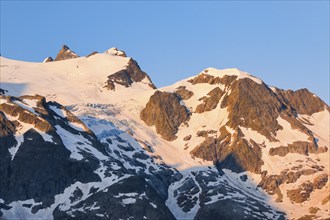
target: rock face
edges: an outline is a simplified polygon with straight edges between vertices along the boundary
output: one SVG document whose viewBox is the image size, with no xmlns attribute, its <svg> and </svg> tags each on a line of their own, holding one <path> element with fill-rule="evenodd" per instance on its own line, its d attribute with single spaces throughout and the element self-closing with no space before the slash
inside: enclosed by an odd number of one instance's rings
<svg viewBox="0 0 330 220">
<path fill-rule="evenodd" d="M 286 147 L 280 146 L 282 147 L 272 148 L 270 149 L 269 154 L 273 156 L 275 155 L 282 156 L 282 157 L 288 154 L 289 153 L 295 153 L 307 155 L 311 153 L 315 154 L 319 153 L 323 153 L 328 151 L 327 147 L 318 147 L 317 143 L 313 142 L 308 142 L 298 141 L 291 144 L 290 144 Z"/>
<path fill-rule="evenodd" d="M 185 86 L 180 86 L 180 88 L 179 86 L 175 92 L 177 94 L 181 97 L 182 100 L 187 100 L 191 98 L 194 94 L 192 91 L 187 90 Z"/>
<path fill-rule="evenodd" d="M 321 174 L 315 178 L 313 182 L 307 181 L 303 183 L 296 189 L 288 190 L 287 193 L 288 196 L 292 202 L 299 203 L 305 202 L 308 198 L 309 199 L 312 192 L 318 190 L 322 189 L 326 184 L 328 181 L 328 174 Z"/>
<path fill-rule="evenodd" d="M 69 49 L 71 48 L 67 47 L 69 46 L 63 45 L 62 49 L 60 51 L 57 55 L 55 59 L 55 61 L 57 61 L 76 58 L 80 57 L 76 54 L 76 53 Z"/>
<path fill-rule="evenodd" d="M 295 183 L 300 177 L 305 175 L 306 176 L 311 175 L 318 172 L 318 170 L 316 169 L 303 169 L 295 172 L 293 171 L 282 171 L 280 175 L 267 175 L 267 171 L 263 173 L 263 177 L 261 181 L 258 185 L 259 186 L 265 190 L 269 195 L 277 194 L 277 202 L 282 202 L 283 195 L 279 187 L 280 185 L 284 184 Z M 291 194 L 293 195 L 292 191 L 291 193 Z"/>
<path fill-rule="evenodd" d="M 273 148 L 269 150 L 270 155 L 275 155 L 284 156 L 289 153 L 298 153 L 307 155 L 310 153 L 323 153 L 328 151 L 327 147 L 318 146 L 312 133 L 301 121 L 296 118 L 297 110 L 299 114 L 311 114 L 322 110 L 328 106 L 306 90 L 296 91 L 298 92 L 276 90 L 278 93 L 273 92 L 265 83 L 257 83 L 248 78 L 236 80 L 234 76 L 222 78 L 213 76 L 204 73 L 188 81 L 193 84 L 206 83 L 213 85 L 221 84 L 225 86 L 226 90 L 230 89 L 230 94 L 217 87 L 208 93 L 208 95 L 199 99 L 204 102 L 196 106 L 196 113 L 201 113 L 215 109 L 221 100 L 221 108 L 227 108 L 228 114 L 228 121 L 225 125 L 236 131 L 236 135 L 232 135 L 228 133 L 225 127 L 219 128 L 219 133 L 217 137 L 207 137 L 204 142 L 191 151 L 192 156 L 215 162 L 220 161 L 221 166 L 240 172 L 247 170 L 258 173 L 260 173 L 263 162 L 261 158 L 261 146 L 252 140 L 245 139 L 240 133 L 239 126 L 250 128 L 258 132 L 274 143 L 277 141 L 275 137 L 277 132 L 283 129 L 277 120 L 280 117 L 289 122 L 292 128 L 299 130 L 308 136 L 311 142 L 303 142 L 299 141 L 282 147 Z M 306 99 L 303 104 L 296 102 L 304 96 L 313 100 L 309 103 Z"/>
<path fill-rule="evenodd" d="M 142 71 L 136 61 L 132 59 L 130 59 L 126 68 L 108 76 L 108 79 L 106 84 L 105 87 L 110 90 L 115 90 L 116 88 L 116 84 L 126 87 L 130 87 L 133 83 L 137 83 L 146 80 L 150 88 L 156 89 L 155 85 L 152 82 L 150 78 L 146 73 Z"/>
<path fill-rule="evenodd" d="M 231 84 L 231 83 L 237 79 L 237 76 L 229 76 L 227 75 L 222 77 L 218 77 L 208 74 L 208 70 L 203 70 L 205 71 L 201 74 L 200 74 L 192 79 L 191 79 L 187 81 L 193 84 L 193 85 L 198 84 L 205 83 L 213 85 L 216 84 L 222 84 L 226 85 L 226 87 Z"/>
<path fill-rule="evenodd" d="M 206 111 L 210 111 L 216 108 L 220 100 L 224 93 L 219 87 L 216 87 L 216 88 L 209 92 L 207 97 L 203 97 L 199 100 L 203 100 L 203 103 L 197 106 L 196 108 L 196 112 L 198 113 L 202 113 Z"/>
<path fill-rule="evenodd" d="M 52 196 L 62 192 L 68 186 L 78 180 L 82 182 L 94 181 L 98 181 L 99 177 L 93 172 L 99 165 L 95 158 L 89 157 L 90 163 L 82 162 L 70 159 L 70 152 L 65 146 L 62 139 L 55 130 L 55 126 L 59 126 L 73 135 L 80 135 L 95 145 L 95 149 L 105 152 L 103 147 L 96 141 L 94 135 L 85 131 L 78 131 L 66 124 L 68 119 L 58 120 L 55 116 L 51 109 L 53 108 L 51 103 L 46 103 L 45 98 L 38 96 L 32 97 L 26 97 L 17 98 L 11 97 L 6 97 L 6 101 L 0 105 L 1 121 L 1 125 L 6 125 L 7 129 L 1 129 L 1 136 L 0 140 L 2 148 L 0 191 L 1 197 L 8 203 L 18 200 L 26 200 L 33 198 L 37 201 L 41 201 L 47 204 L 50 204 Z M 22 141 L 13 136 L 17 130 L 25 130 L 26 125 L 33 125 L 23 134 Z M 33 110 L 28 108 L 27 101 L 35 101 L 36 104 Z M 18 118 L 16 120 L 8 120 L 8 117 Z M 27 164 L 23 161 L 30 161 Z M 33 181 L 38 179 L 38 182 Z"/>
<path fill-rule="evenodd" d="M 44 63 L 49 62 L 50 62 L 54 61 L 52 57 L 46 57 L 48 58 L 44 59 L 43 63 L 44 61 Z"/>
<path fill-rule="evenodd" d="M 327 106 L 321 99 L 316 96 L 306 89 L 300 89 L 296 91 L 288 90 L 276 90 L 277 94 L 283 98 L 285 98 L 290 105 L 298 112 L 296 113 L 307 115 L 312 115 L 312 114 L 323 110 L 325 106 Z"/>
<path fill-rule="evenodd" d="M 142 111 L 140 115 L 141 119 L 148 125 L 151 126 L 155 125 L 157 133 L 161 135 L 165 140 L 171 141 L 177 138 L 175 134 L 176 134 L 180 125 L 188 120 L 189 120 L 189 114 L 188 110 L 184 106 L 180 104 L 181 99 L 177 94 L 173 93 L 156 91 L 150 98 L 146 106 Z"/>
<path fill-rule="evenodd" d="M 261 147 L 251 141 L 246 140 L 239 129 L 235 132 L 233 136 L 222 126 L 220 137 L 212 137 L 207 136 L 201 144 L 191 151 L 191 154 L 197 157 L 210 161 L 222 168 L 226 168 L 231 170 L 235 172 L 243 172 L 247 170 L 252 172 L 259 173 L 261 172 L 261 167 L 264 163 L 261 158 Z M 253 148 L 249 147 L 253 144 Z M 230 143 L 232 139 L 232 145 Z"/>
</svg>

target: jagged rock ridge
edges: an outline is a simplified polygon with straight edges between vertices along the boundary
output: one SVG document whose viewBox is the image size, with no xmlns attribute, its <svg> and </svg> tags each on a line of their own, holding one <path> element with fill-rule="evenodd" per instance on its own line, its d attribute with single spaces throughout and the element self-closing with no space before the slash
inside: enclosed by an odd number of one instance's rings
<svg viewBox="0 0 330 220">
<path fill-rule="evenodd" d="M 136 61 L 132 59 L 130 59 L 125 69 L 119 71 L 115 73 L 108 76 L 108 79 L 106 84 L 105 87 L 110 90 L 115 90 L 116 88 L 116 84 L 126 87 L 129 87 L 134 83 L 145 81 L 151 89 L 156 89 L 156 87 L 152 82 L 150 78 L 146 73 L 142 71 Z"/>
</svg>

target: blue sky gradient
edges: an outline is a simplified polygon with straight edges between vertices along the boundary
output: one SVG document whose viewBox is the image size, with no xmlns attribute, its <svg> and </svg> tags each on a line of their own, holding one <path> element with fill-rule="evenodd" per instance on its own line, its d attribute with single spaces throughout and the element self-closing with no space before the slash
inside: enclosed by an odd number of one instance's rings
<svg viewBox="0 0 330 220">
<path fill-rule="evenodd" d="M 184 78 L 195 75 L 207 67 L 224 68 L 235 67 L 259 77 L 268 84 L 285 89 L 307 88 L 329 103 L 329 1 L 178 1 L 117 1 L 113 2 L 107 1 L 1 1 L 1 55 L 8 58 L 38 62 L 49 56 L 55 57 L 62 45 L 66 44 L 79 55 L 84 56 L 95 50 L 102 52 L 111 47 L 118 47 L 137 60 L 142 69 L 146 71 L 158 87 L 169 85 Z"/>
</svg>

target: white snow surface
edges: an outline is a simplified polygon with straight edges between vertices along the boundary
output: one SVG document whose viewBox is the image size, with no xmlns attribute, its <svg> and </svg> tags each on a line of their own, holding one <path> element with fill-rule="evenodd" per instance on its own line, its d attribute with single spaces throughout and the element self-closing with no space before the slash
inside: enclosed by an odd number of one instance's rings
<svg viewBox="0 0 330 220">
<path fill-rule="evenodd" d="M 48 101 L 56 101 L 62 104 L 67 105 L 75 103 L 97 102 L 102 103 L 107 103 L 112 99 L 125 90 L 127 97 L 141 90 L 152 90 L 147 83 L 133 83 L 132 88 L 128 90 L 123 86 L 116 86 L 116 92 L 110 91 L 104 88 L 108 76 L 116 72 L 125 68 L 130 58 L 118 56 L 114 56 L 107 53 L 87 57 L 83 57 L 67 60 L 44 63 L 37 63 L 18 61 L 0 57 L 1 69 L 1 88 L 9 91 L 8 95 L 19 96 L 28 94 L 31 95 L 40 94 L 46 97 Z"/>
</svg>

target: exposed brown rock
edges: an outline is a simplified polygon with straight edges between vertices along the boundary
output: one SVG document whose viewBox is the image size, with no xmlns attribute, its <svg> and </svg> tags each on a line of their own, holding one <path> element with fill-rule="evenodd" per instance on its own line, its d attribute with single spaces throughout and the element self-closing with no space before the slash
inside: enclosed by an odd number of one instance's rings
<svg viewBox="0 0 330 220">
<path fill-rule="evenodd" d="M 173 93 L 156 91 L 150 98 L 146 106 L 142 111 L 140 115 L 141 119 L 148 125 L 151 126 L 155 125 L 157 133 L 161 135 L 165 140 L 171 141 L 177 138 L 175 134 L 176 134 L 180 125 L 188 120 L 189 120 L 190 115 L 186 107 L 180 104 L 181 99 L 177 94 Z"/>
<path fill-rule="evenodd" d="M 286 147 L 282 146 L 274 148 L 272 148 L 269 150 L 269 154 L 273 156 L 275 155 L 282 156 L 282 157 L 289 153 L 296 153 L 300 154 L 307 155 L 311 153 L 315 154 L 327 152 L 327 147 L 318 147 L 316 143 L 315 142 L 297 141 L 289 145 Z"/>
<path fill-rule="evenodd" d="M 297 113 L 302 114 L 312 115 L 314 113 L 319 112 L 325 109 L 326 107 L 329 111 L 329 106 L 325 103 L 319 98 L 305 88 L 306 89 L 300 89 L 296 91 L 288 90 L 279 90 L 279 88 L 276 92 L 280 95 L 284 97 L 297 112 Z"/>
<path fill-rule="evenodd" d="M 313 220 L 317 217 L 314 215 L 305 215 L 301 217 L 296 220 Z"/>
<path fill-rule="evenodd" d="M 187 81 L 193 84 L 193 85 L 201 83 L 216 84 L 223 84 L 227 87 L 234 81 L 237 79 L 237 76 L 230 76 L 226 75 L 220 78 L 221 77 L 217 77 L 207 74 L 207 73 L 205 70 L 204 73 L 202 73 L 192 79 L 191 79 Z"/>
<path fill-rule="evenodd" d="M 215 164 L 217 160 L 218 162 L 221 148 L 219 143 L 218 145 L 219 140 L 218 140 L 213 137 L 206 137 L 204 141 L 199 145 L 193 149 L 190 153 L 194 156 L 200 158 L 204 158 L 202 159 L 209 161 L 213 161 Z"/>
<path fill-rule="evenodd" d="M 285 182 L 285 175 L 281 174 L 283 175 L 273 175 L 265 176 L 258 185 L 258 187 L 260 187 L 265 190 L 268 194 L 273 195 L 278 187 Z"/>
<path fill-rule="evenodd" d="M 317 172 L 316 170 L 312 169 L 303 169 L 305 170 L 300 170 L 296 172 L 285 170 L 287 171 L 282 171 L 280 175 L 268 175 L 270 176 L 264 175 L 262 177 L 262 181 L 257 185 L 266 191 L 267 193 L 271 195 L 276 194 L 278 195 L 277 202 L 281 202 L 283 195 L 281 195 L 280 191 L 279 186 L 285 183 L 287 184 L 291 183 L 295 183 L 302 175 L 311 175 Z M 297 194 L 298 190 L 294 191 L 292 191 L 290 195 Z"/>
<path fill-rule="evenodd" d="M 7 119 L 3 113 L 4 112 L 0 112 L 0 138 L 5 137 L 11 134 L 14 134 L 16 129 L 16 125 L 15 127 L 14 123 Z"/>
<path fill-rule="evenodd" d="M 278 186 L 275 190 L 275 195 L 276 193 L 277 197 L 275 201 L 276 202 L 281 203 L 279 202 L 283 202 L 283 195 L 279 187 Z"/>
<path fill-rule="evenodd" d="M 185 86 L 180 86 L 180 88 L 179 86 L 175 92 L 183 99 L 181 100 L 187 100 L 191 98 L 194 94 L 192 91 L 187 90 Z"/>
<path fill-rule="evenodd" d="M 316 207 L 311 207 L 310 206 L 309 211 L 311 214 L 316 214 L 320 209 Z"/>
<path fill-rule="evenodd" d="M 324 173 L 325 174 L 322 174 L 316 177 L 313 182 L 313 185 L 315 189 L 321 189 L 325 186 L 328 181 L 328 175 Z"/>
<path fill-rule="evenodd" d="M 201 74 L 200 74 L 192 79 L 191 79 L 187 81 L 193 84 L 193 85 L 201 83 L 215 84 L 219 84 L 220 83 L 220 79 L 219 77 L 215 77 L 211 75 L 203 73 Z"/>
<path fill-rule="evenodd" d="M 57 55 L 55 59 L 55 61 L 70 59 L 77 58 L 79 57 L 76 53 L 69 49 L 71 48 L 67 47 L 69 46 L 63 45 L 62 49 L 60 51 Z"/>
<path fill-rule="evenodd" d="M 86 126 L 80 119 L 75 116 L 63 106 L 55 102 L 46 102 L 45 97 L 39 95 L 31 96 L 22 96 L 18 98 L 14 97 L 6 96 L 7 102 L 0 104 L 0 117 L 4 113 L 13 117 L 18 117 L 18 121 L 17 120 L 13 121 L 3 120 L 0 119 L 0 121 L 7 124 L 7 130 L 9 127 L 11 132 L 15 131 L 14 128 L 19 127 L 20 123 L 17 121 L 33 125 L 37 129 L 46 133 L 54 133 L 55 129 L 51 122 L 53 121 L 49 120 L 53 114 L 51 109 L 50 111 L 49 105 L 55 106 L 60 109 L 66 112 L 66 116 L 65 121 L 70 122 L 76 123 L 81 125 L 88 134 L 94 135 L 94 133 L 89 129 Z M 24 100 L 28 99 L 36 101 L 36 108 L 32 108 L 35 113 L 27 109 L 14 102 L 19 102 L 24 103 Z M 7 131 L 3 130 L 2 134 L 9 133 Z M 0 125 L 0 134 L 1 132 L 1 123 Z"/>
<path fill-rule="evenodd" d="M 150 78 L 146 73 L 142 71 L 136 61 L 132 59 L 130 59 L 126 68 L 108 76 L 108 79 L 105 86 L 104 87 L 110 90 L 115 90 L 117 84 L 127 87 L 129 87 L 135 82 L 140 82 L 146 78 L 150 81 L 149 86 L 154 89 L 156 89 L 155 85 L 152 82 Z"/>
<path fill-rule="evenodd" d="M 226 86 L 224 87 L 229 87 L 237 78 L 238 77 L 233 75 L 231 76 L 226 75 L 220 78 L 220 83 L 224 85 Z"/>
<path fill-rule="evenodd" d="M 47 133 L 47 132 L 51 132 L 54 131 L 54 127 L 47 121 L 40 117 L 34 114 L 22 107 L 10 101 L 10 103 L 4 103 L 0 104 L 0 111 L 4 112 L 5 113 L 14 117 L 18 116 L 18 120 L 22 122 L 34 125 L 36 128 Z M 21 99 L 13 98 L 8 98 L 11 100 L 17 100 L 21 101 Z M 42 99 L 38 101 L 40 102 L 44 101 Z"/>
<path fill-rule="evenodd" d="M 192 135 L 189 135 L 183 138 L 184 141 L 189 141 L 191 139 Z"/>
<path fill-rule="evenodd" d="M 216 87 L 207 94 L 209 96 L 204 98 L 206 99 L 203 99 L 203 103 L 202 103 L 197 106 L 195 111 L 198 113 L 202 113 L 208 111 L 210 111 L 216 108 L 221 98 L 224 93 L 219 87 Z"/>
<path fill-rule="evenodd" d="M 307 200 L 310 196 L 311 192 L 313 192 L 313 190 L 320 189 L 322 189 L 326 184 L 328 180 L 328 175 L 326 174 L 321 174 L 314 179 L 313 183 L 312 183 L 309 181 L 303 183 L 296 189 L 289 190 L 287 191 L 287 195 L 290 199 L 293 202 L 297 203 L 301 203 Z"/>
<path fill-rule="evenodd" d="M 247 127 L 259 132 L 270 140 L 275 142 L 274 136 L 277 130 L 282 128 L 276 120 L 279 115 L 285 108 L 272 91 L 264 84 L 259 84 L 248 78 L 244 78 L 233 82 L 230 87 L 231 91 L 230 95 L 226 94 L 221 103 L 221 107 L 223 108 L 227 107 L 229 112 L 227 125 L 234 129 L 239 126 Z"/>
<path fill-rule="evenodd" d="M 217 78 L 205 72 L 188 81 L 193 84 L 202 83 L 207 83 L 214 84 L 221 83 L 226 85 L 226 91 L 231 90 L 223 95 L 220 107 L 228 109 L 228 121 L 225 125 L 236 131 L 232 138 L 231 145 L 224 144 L 220 147 L 221 140 L 208 138 L 191 152 L 193 156 L 207 160 L 218 161 L 229 168 L 229 161 L 250 171 L 257 172 L 261 172 L 260 168 L 262 163 L 260 153 L 252 151 L 266 145 L 256 143 L 252 140 L 245 140 L 244 136 L 239 127 L 246 127 L 256 131 L 263 135 L 270 141 L 278 141 L 275 137 L 278 130 L 283 129 L 277 120 L 279 116 L 290 123 L 292 129 L 297 129 L 309 136 L 309 142 L 298 141 L 289 145 L 271 149 L 269 154 L 284 156 L 288 153 L 301 153 L 306 155 L 310 153 L 318 153 L 327 152 L 327 147 L 318 147 L 312 132 L 305 126 L 303 122 L 296 117 L 297 112 L 285 95 L 272 90 L 264 83 L 259 84 L 248 78 L 244 78 L 238 80 L 234 77 L 228 77 Z M 209 97 L 202 97 L 200 100 L 204 102 L 196 107 L 196 112 L 203 112 L 212 109 L 207 107 Z M 291 182 L 299 178 L 299 174 L 290 174 L 284 180 Z M 247 160 L 251 158 L 255 158 L 254 165 Z M 211 103 L 216 106 L 217 102 L 213 101 Z M 298 92 L 298 98 L 302 94 Z M 243 154 L 238 151 L 245 151 Z M 323 104 L 323 107 L 327 105 Z"/>
<path fill-rule="evenodd" d="M 218 138 L 210 137 L 206 136 L 205 141 L 203 142 L 192 150 L 191 153 L 194 157 L 202 158 L 205 160 L 212 161 L 216 164 L 223 168 L 228 168 L 236 172 L 242 172 L 246 170 L 257 173 L 261 173 L 261 166 L 263 165 L 263 161 L 261 159 L 261 149 L 259 146 L 251 147 L 251 143 L 243 138 L 239 129 L 234 133 L 233 138 L 232 144 L 230 144 L 232 135 L 223 127 L 220 130 L 220 135 Z"/>
<path fill-rule="evenodd" d="M 313 183 L 312 183 L 308 181 L 300 185 L 298 189 L 296 189 L 288 190 L 287 193 L 288 199 L 289 197 L 291 201 L 297 203 L 301 203 L 307 200 L 310 196 L 310 195 L 314 188 L 313 187 Z"/>
<path fill-rule="evenodd" d="M 208 136 L 208 132 L 206 131 L 199 131 L 195 134 L 197 134 L 197 137 L 207 137 Z"/>
</svg>

